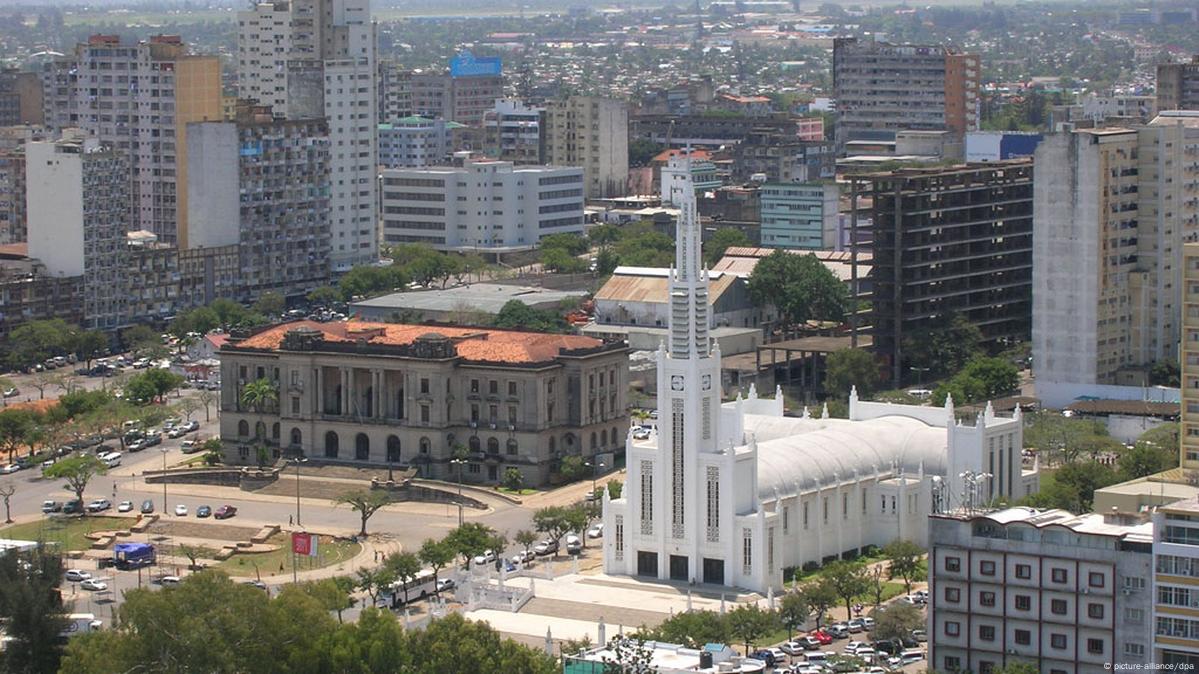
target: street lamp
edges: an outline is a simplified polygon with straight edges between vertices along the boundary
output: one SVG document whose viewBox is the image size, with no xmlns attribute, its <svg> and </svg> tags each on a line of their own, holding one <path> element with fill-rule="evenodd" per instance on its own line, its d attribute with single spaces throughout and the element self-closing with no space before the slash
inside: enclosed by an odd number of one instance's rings
<svg viewBox="0 0 1199 674">
<path fill-rule="evenodd" d="M 450 460 L 450 464 L 457 466 L 458 478 L 458 498 L 459 526 L 463 526 L 462 493 L 462 466 L 467 463 L 467 459 L 455 458 Z"/>
<path fill-rule="evenodd" d="M 287 460 L 295 464 L 296 470 L 296 513 L 295 524 L 297 528 L 301 527 L 300 491 L 300 468 L 301 464 L 307 463 L 308 459 L 303 456 Z"/>
<path fill-rule="evenodd" d="M 160 451 L 162 455 L 163 463 L 163 472 L 161 477 L 163 488 L 163 516 L 166 517 L 168 513 L 167 491 L 166 464 L 166 460 L 168 448 L 162 447 Z"/>
</svg>

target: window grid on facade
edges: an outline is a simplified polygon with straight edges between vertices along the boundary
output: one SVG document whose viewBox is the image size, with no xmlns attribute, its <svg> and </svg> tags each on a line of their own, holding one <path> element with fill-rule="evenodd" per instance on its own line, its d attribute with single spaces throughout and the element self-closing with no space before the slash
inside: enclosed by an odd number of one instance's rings
<svg viewBox="0 0 1199 674">
<path fill-rule="evenodd" d="M 641 461 L 640 508 L 641 533 L 648 536 L 653 534 L 653 518 L 652 514 L 653 502 L 653 490 L 652 486 L 653 476 L 653 462 L 648 460 Z"/>
<path fill-rule="evenodd" d="M 774 557 L 774 527 L 769 527 L 767 531 L 766 541 L 767 545 L 767 573 L 773 573 L 775 560 Z"/>
<path fill-rule="evenodd" d="M 615 550 L 614 555 L 617 561 L 623 560 L 624 556 L 624 520 L 623 515 L 614 515 Z"/>
<path fill-rule="evenodd" d="M 745 528 L 743 531 L 743 574 L 747 576 L 751 574 L 752 570 L 752 529 Z"/>
<path fill-rule="evenodd" d="M 702 401 L 702 435 L 703 439 L 710 439 L 711 435 L 711 400 L 706 397 Z"/>
<path fill-rule="evenodd" d="M 672 399 L 672 461 L 673 465 L 672 474 L 672 537 L 676 539 L 684 538 L 686 528 L 684 506 L 685 463 L 684 456 L 684 403 L 682 399 Z"/>
<path fill-rule="evenodd" d="M 706 541 L 713 543 L 719 542 L 720 487 L 719 482 L 719 468 L 714 466 L 706 467 L 707 501 L 706 526 Z"/>
</svg>

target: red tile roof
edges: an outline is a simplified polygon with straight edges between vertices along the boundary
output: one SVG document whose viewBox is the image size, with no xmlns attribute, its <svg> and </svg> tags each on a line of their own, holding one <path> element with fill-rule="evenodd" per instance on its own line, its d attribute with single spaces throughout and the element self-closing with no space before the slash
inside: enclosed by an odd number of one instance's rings
<svg viewBox="0 0 1199 674">
<path fill-rule="evenodd" d="M 238 348 L 278 350 L 287 332 L 303 327 L 320 331 L 327 342 L 354 342 L 364 339 L 369 344 L 400 346 L 412 344 L 418 337 L 434 333 L 455 341 L 459 356 L 466 360 L 477 361 L 515 363 L 534 363 L 551 361 L 563 350 L 593 348 L 603 345 L 602 340 L 581 336 L 493 329 L 381 323 L 358 321 L 321 323 L 310 321 L 298 321 L 273 326 L 234 344 Z"/>
</svg>

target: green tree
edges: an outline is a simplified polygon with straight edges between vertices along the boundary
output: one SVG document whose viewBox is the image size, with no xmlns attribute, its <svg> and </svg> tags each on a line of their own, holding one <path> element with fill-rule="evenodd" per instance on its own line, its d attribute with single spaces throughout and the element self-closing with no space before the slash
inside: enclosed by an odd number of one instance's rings
<svg viewBox="0 0 1199 674">
<path fill-rule="evenodd" d="M 779 611 L 779 620 L 787 627 L 792 635 L 805 624 L 811 614 L 805 598 L 797 591 L 785 593 L 781 600 Z"/>
<path fill-rule="evenodd" d="M 547 538 L 557 542 L 572 528 L 572 521 L 569 513 L 569 509 L 561 506 L 548 506 L 539 509 L 533 513 L 533 520 L 534 528 L 540 533 L 545 534 Z"/>
<path fill-rule="evenodd" d="M 385 561 L 385 566 L 391 571 L 395 578 L 403 584 L 404 598 L 405 605 L 409 602 L 408 589 L 408 583 L 416 578 L 422 569 L 421 562 L 417 554 L 409 552 L 390 554 Z"/>
<path fill-rule="evenodd" d="M 623 482 L 619 480 L 614 479 L 607 482 L 607 487 L 610 499 L 617 499 L 621 498 L 623 485 Z"/>
<path fill-rule="evenodd" d="M 265 316 L 276 317 L 283 313 L 286 308 L 286 299 L 280 294 L 273 291 L 269 291 L 262 294 L 254 304 L 252 309 L 256 312 Z"/>
<path fill-rule="evenodd" d="M 23 368 L 43 361 L 51 356 L 62 355 L 70 351 L 75 337 L 81 332 L 78 327 L 67 323 L 61 319 L 27 321 L 21 324 L 11 330 L 8 339 L 9 349 L 8 360 L 10 367 Z"/>
<path fill-rule="evenodd" d="M 504 304 L 493 320 L 493 324 L 498 328 L 528 330 L 544 332 L 563 332 L 569 327 L 563 317 L 552 311 L 536 309 L 530 307 L 518 299 L 512 299 Z"/>
<path fill-rule="evenodd" d="M 761 609 L 755 604 L 740 604 L 728 613 L 726 618 L 730 635 L 745 644 L 745 652 L 750 653 L 753 643 L 772 631 L 778 623 L 776 614 Z"/>
<path fill-rule="evenodd" d="M 903 581 L 906 594 L 910 594 L 913 581 L 921 574 L 924 551 L 919 545 L 911 541 L 903 539 L 896 539 L 882 548 L 882 554 L 888 563 L 888 572 L 891 579 L 899 578 Z"/>
<path fill-rule="evenodd" d="M 731 247 L 741 247 L 752 246 L 751 242 L 742 230 L 732 227 L 722 227 L 717 229 L 703 245 L 703 253 L 704 259 L 709 268 L 714 267 L 723 256 L 726 250 Z"/>
<path fill-rule="evenodd" d="M 844 349 L 829 354 L 826 359 L 825 390 L 828 394 L 840 398 L 847 396 L 852 387 L 856 387 L 860 398 L 869 399 L 878 389 L 880 378 L 879 364 L 873 354 L 863 349 Z"/>
<path fill-rule="evenodd" d="M 644 630 L 645 638 L 666 642 L 683 644 L 692 647 L 701 647 L 707 643 L 727 643 L 731 638 L 727 616 L 711 611 L 700 610 L 677 613 L 651 630 Z"/>
<path fill-rule="evenodd" d="M 558 273 L 580 273 L 586 271 L 588 266 L 586 261 L 572 255 L 563 248 L 542 248 L 540 258 L 542 265 L 550 271 Z"/>
<path fill-rule="evenodd" d="M 35 414 L 28 409 L 20 408 L 13 408 L 0 411 L 0 450 L 8 453 L 8 462 L 13 463 L 16 452 L 23 446 L 28 435 L 35 425 Z"/>
<path fill-rule="evenodd" d="M 532 547 L 537 543 L 538 539 L 537 532 L 527 529 L 520 529 L 514 537 L 514 541 L 518 544 L 521 545 L 526 553 L 530 552 Z"/>
<path fill-rule="evenodd" d="M 1028 505 L 1040 508 L 1060 508 L 1076 513 L 1090 512 L 1093 499 L 1094 491 L 1115 483 L 1119 480 L 1119 475 L 1112 469 L 1102 464 L 1088 461 L 1068 462 L 1054 472 L 1050 480 L 1043 480 L 1041 491 L 1023 500 Z"/>
<path fill-rule="evenodd" d="M 435 587 L 439 593 L 438 575 L 441 569 L 452 563 L 457 552 L 449 542 L 430 539 L 425 540 L 417 554 L 421 562 L 430 566 L 434 573 Z"/>
<path fill-rule="evenodd" d="M 355 584 L 357 588 L 367 593 L 371 599 L 371 606 L 376 606 L 378 602 L 378 596 L 384 589 L 396 581 L 396 575 L 392 569 L 385 565 L 377 568 L 359 568 L 355 574 Z"/>
<path fill-rule="evenodd" d="M 943 405 L 947 395 L 952 394 L 955 403 L 962 404 L 1006 396 L 1018 389 L 1020 381 L 1018 369 L 1008 359 L 976 356 L 959 372 L 946 382 L 942 383 L 934 392 L 933 401 L 934 405 Z"/>
<path fill-rule="evenodd" d="M 609 224 L 600 224 L 590 229 L 587 235 L 590 245 L 602 248 L 610 245 L 621 239 L 621 234 L 620 230 L 617 226 Z"/>
<path fill-rule="evenodd" d="M 241 403 L 260 414 L 278 400 L 278 391 L 276 385 L 266 378 L 260 378 L 243 385 L 241 396 Z"/>
<path fill-rule="evenodd" d="M 582 457 L 573 455 L 569 455 L 562 458 L 559 467 L 559 473 L 563 480 L 567 482 L 573 482 L 582 479 L 588 475 L 588 469 L 586 463 Z"/>
<path fill-rule="evenodd" d="M 121 671 L 194 672 L 240 672 L 251 674 L 319 669 L 325 657 L 319 648 L 323 640 L 337 631 L 337 624 L 322 605 L 298 587 L 285 587 L 275 600 L 255 587 L 235 583 L 219 572 L 204 571 L 191 575 L 171 591 L 127 590 L 114 628 L 80 635 L 69 642 L 61 671 L 67 674 L 96 674 Z"/>
<path fill-rule="evenodd" d="M 351 592 L 354 588 L 353 580 L 348 577 L 343 576 L 335 578 L 325 578 L 320 580 L 301 583 L 299 587 L 303 592 L 317 601 L 328 612 L 336 612 L 339 623 L 343 622 L 343 612 L 352 606 Z"/>
<path fill-rule="evenodd" d="M 1153 363 L 1149 375 L 1150 384 L 1156 386 L 1161 386 L 1176 387 L 1180 386 L 1180 381 L 1181 373 L 1178 361 L 1163 361 Z"/>
<path fill-rule="evenodd" d="M 342 494 L 334 501 L 338 504 L 349 505 L 351 509 L 359 514 L 361 522 L 359 536 L 367 537 L 367 523 L 374 514 L 391 502 L 389 494 L 385 490 L 362 489 L 355 489 Z"/>
<path fill-rule="evenodd" d="M 847 613 L 852 615 L 852 606 L 855 599 L 869 591 L 870 583 L 864 563 L 844 560 L 837 560 L 825 566 L 823 570 L 823 577 L 829 584 L 836 596 L 845 602 Z"/>
<path fill-rule="evenodd" d="M 147 325 L 139 324 L 125 329 L 121 333 L 121 342 L 131 351 L 140 356 L 157 359 L 166 356 L 168 352 L 166 347 L 163 343 L 160 333 Z"/>
<path fill-rule="evenodd" d="M 912 332 L 901 344 L 904 362 L 907 369 L 918 368 L 927 377 L 937 378 L 961 370 L 972 359 L 983 354 L 982 343 L 983 339 L 981 331 L 960 314 L 945 313 L 932 320 L 927 327 Z"/>
<path fill-rule="evenodd" d="M 749 278 L 748 289 L 750 299 L 758 306 L 774 305 L 783 321 L 791 325 L 801 324 L 811 320 L 842 321 L 850 305 L 846 286 L 813 255 L 789 253 L 777 248 L 772 254 L 760 260 Z"/>
<path fill-rule="evenodd" d="M 877 640 L 907 639 L 911 637 L 912 631 L 924 627 L 924 618 L 919 608 L 903 602 L 894 602 L 883 609 L 874 611 L 875 626 L 871 636 Z"/>
<path fill-rule="evenodd" d="M 809 615 L 813 616 L 816 627 L 820 627 L 827 612 L 836 603 L 838 598 L 836 588 L 826 579 L 822 577 L 818 580 L 804 584 L 799 590 L 799 595 L 807 608 Z"/>
<path fill-rule="evenodd" d="M 620 264 L 620 257 L 614 252 L 606 248 L 598 252 L 595 259 L 595 273 L 601 276 L 611 275 Z"/>
<path fill-rule="evenodd" d="M 415 654 L 417 672 L 518 672 L 524 674 L 553 674 L 560 670 L 554 658 L 538 650 L 522 646 L 509 639 L 502 639 L 498 632 L 485 623 L 469 621 L 455 613 L 433 622 L 425 629 L 409 633 L 409 650 Z"/>
<path fill-rule="evenodd" d="M 109 344 L 108 337 L 102 332 L 94 330 L 81 332 L 75 341 L 74 352 L 77 358 L 85 363 L 86 367 L 91 369 L 92 361 L 107 352 Z"/>
<path fill-rule="evenodd" d="M 557 249 L 561 250 L 570 256 L 578 256 L 588 251 L 588 243 L 586 239 L 578 234 L 568 233 L 558 233 L 541 237 L 539 245 L 543 251 L 553 249 Z"/>
<path fill-rule="evenodd" d="M 160 368 L 151 368 L 139 374 L 133 376 L 126 383 L 123 390 L 125 398 L 133 402 L 146 403 L 155 401 L 164 402 L 167 395 L 181 386 L 185 380 L 182 376 Z"/>
<path fill-rule="evenodd" d="M 474 557 L 482 554 L 494 544 L 496 533 L 492 528 L 477 522 L 467 522 L 452 530 L 445 540 L 452 550 L 463 557 L 469 569 L 471 561 Z"/>
<path fill-rule="evenodd" d="M 66 483 L 65 487 L 73 493 L 80 503 L 84 503 L 84 493 L 88 484 L 95 476 L 107 473 L 107 466 L 92 454 L 81 454 L 62 459 L 45 469 L 43 473 L 45 477 L 53 479 L 63 479 Z M 81 515 L 86 514 L 86 509 L 82 509 Z"/>
<path fill-rule="evenodd" d="M 54 672 L 58 670 L 62 651 L 59 635 L 66 628 L 65 609 L 58 591 L 64 570 L 61 557 L 50 549 L 41 546 L 28 552 L 10 552 L 0 557 L 0 616 L 4 621 L 6 638 L 10 640 L 4 651 L 2 669 L 6 672 Z"/>
<path fill-rule="evenodd" d="M 629 141 L 628 145 L 629 159 L 629 167 L 635 167 L 648 166 L 653 158 L 659 154 L 665 147 L 645 138 L 637 138 Z"/>
<path fill-rule="evenodd" d="M 1142 442 L 1136 442 L 1133 447 L 1122 452 L 1117 463 L 1121 480 L 1130 480 L 1155 474 L 1178 466 L 1179 455 L 1177 450 Z"/>
<path fill-rule="evenodd" d="M 339 302 L 343 301 L 342 294 L 336 289 L 330 286 L 321 286 L 307 293 L 306 299 L 314 305 L 323 306 L 330 306 Z"/>
<path fill-rule="evenodd" d="M 523 489 L 524 484 L 523 473 L 517 468 L 513 467 L 509 467 L 505 470 L 503 482 L 504 487 L 510 491 L 519 492 Z"/>
</svg>

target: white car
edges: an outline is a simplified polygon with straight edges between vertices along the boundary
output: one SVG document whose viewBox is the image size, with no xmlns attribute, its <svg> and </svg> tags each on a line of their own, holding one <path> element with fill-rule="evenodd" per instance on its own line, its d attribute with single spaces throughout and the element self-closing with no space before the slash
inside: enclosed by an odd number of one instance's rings
<svg viewBox="0 0 1199 674">
<path fill-rule="evenodd" d="M 80 587 L 85 590 L 92 591 L 105 591 L 108 587 L 106 583 L 97 579 L 88 578 L 82 581 Z"/>
<path fill-rule="evenodd" d="M 530 550 L 520 550 L 511 558 L 512 564 L 527 564 L 535 559 L 535 554 Z"/>
<path fill-rule="evenodd" d="M 160 578 L 158 581 L 161 585 L 166 586 L 176 586 L 181 582 L 181 578 L 177 576 L 172 575 L 168 575 Z"/>
<path fill-rule="evenodd" d="M 65 581 L 74 582 L 79 582 L 87 580 L 91 578 L 91 574 L 86 571 L 78 569 L 69 569 L 64 574 Z"/>
<path fill-rule="evenodd" d="M 492 550 L 487 550 L 482 554 L 474 557 L 473 562 L 476 566 L 483 565 L 494 562 L 496 559 L 496 553 Z"/>
<path fill-rule="evenodd" d="M 188 515 L 188 507 L 183 504 L 178 504 L 174 510 L 176 516 L 184 517 Z"/>
<path fill-rule="evenodd" d="M 643 427 L 633 430 L 633 439 L 638 440 L 646 440 L 650 438 L 651 433 L 649 429 Z"/>
<path fill-rule="evenodd" d="M 131 512 L 133 509 L 133 501 L 126 500 L 121 502 L 118 506 L 117 511 L 122 513 L 127 512 Z"/>
<path fill-rule="evenodd" d="M 586 534 L 588 538 L 593 539 L 601 538 L 603 535 L 603 523 L 599 523 L 594 525 L 588 530 Z"/>
<path fill-rule="evenodd" d="M 18 464 L 14 463 L 10 463 L 0 468 L 0 474 L 11 474 L 19 471 L 23 468 Z"/>
<path fill-rule="evenodd" d="M 860 651 L 873 650 L 870 645 L 870 644 L 864 641 L 851 640 L 845 645 L 844 652 L 849 655 L 855 655 Z"/>
</svg>

